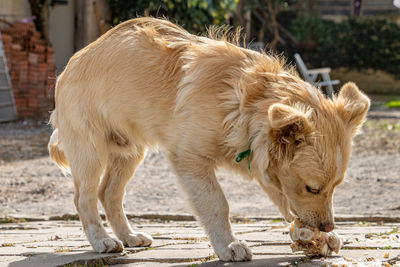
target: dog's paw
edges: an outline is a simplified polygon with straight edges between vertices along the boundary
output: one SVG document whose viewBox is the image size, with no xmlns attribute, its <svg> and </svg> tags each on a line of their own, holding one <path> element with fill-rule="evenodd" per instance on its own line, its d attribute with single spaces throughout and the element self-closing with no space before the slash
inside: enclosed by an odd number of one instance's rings
<svg viewBox="0 0 400 267">
<path fill-rule="evenodd" d="M 219 259 L 223 261 L 250 261 L 252 258 L 252 253 L 250 249 L 248 247 L 245 242 L 237 241 L 235 241 L 231 243 L 220 253 L 218 253 Z"/>
<path fill-rule="evenodd" d="M 113 253 L 122 252 L 123 250 L 123 246 L 121 241 L 111 238 L 102 238 L 104 239 L 96 240 L 93 243 L 92 241 L 92 246 L 95 251 L 101 253 Z"/>
<path fill-rule="evenodd" d="M 152 244 L 153 240 L 150 234 L 140 232 L 136 232 L 131 234 L 130 234 L 123 239 L 123 243 L 125 247 L 144 247 L 149 246 Z"/>
</svg>

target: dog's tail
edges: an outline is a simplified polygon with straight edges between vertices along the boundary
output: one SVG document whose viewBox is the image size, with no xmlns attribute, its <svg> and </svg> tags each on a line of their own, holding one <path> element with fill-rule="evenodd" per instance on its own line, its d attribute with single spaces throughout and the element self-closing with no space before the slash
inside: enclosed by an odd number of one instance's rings
<svg viewBox="0 0 400 267">
<path fill-rule="evenodd" d="M 58 129 L 56 128 L 53 132 L 51 136 L 48 144 L 48 148 L 49 154 L 52 160 L 55 161 L 58 166 L 65 171 L 69 171 L 69 164 L 62 149 L 60 147 L 60 142 L 59 138 Z M 52 115 L 50 121 L 54 124 L 55 111 Z"/>
<path fill-rule="evenodd" d="M 58 130 L 59 129 L 55 129 L 52 134 L 49 141 L 48 146 L 49 153 L 52 160 L 55 161 L 58 166 L 64 170 L 68 170 L 69 168 L 69 164 L 62 149 L 59 147 Z"/>
</svg>

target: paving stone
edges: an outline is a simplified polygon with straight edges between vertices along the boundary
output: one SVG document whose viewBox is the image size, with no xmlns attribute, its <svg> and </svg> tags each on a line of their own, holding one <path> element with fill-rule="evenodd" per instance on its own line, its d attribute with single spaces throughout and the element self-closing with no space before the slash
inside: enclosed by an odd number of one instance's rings
<svg viewBox="0 0 400 267">
<path fill-rule="evenodd" d="M 162 233 L 158 232 L 155 234 L 149 231 L 142 231 L 149 234 L 153 236 L 154 239 L 171 239 L 169 238 L 178 239 L 186 239 L 190 240 L 197 239 L 202 239 L 207 238 L 207 236 L 204 232 L 196 231 L 191 232 L 189 231 L 174 231 Z"/>
<path fill-rule="evenodd" d="M 200 266 L 204 267 L 225 266 L 232 266 L 261 267 L 267 267 L 292 266 L 296 266 L 296 262 L 300 262 L 302 256 L 296 255 L 254 255 L 252 261 L 246 262 L 224 262 L 217 260 L 210 261 L 202 264 Z"/>
<path fill-rule="evenodd" d="M 205 243 L 203 244 L 184 244 L 176 246 L 166 246 L 166 247 L 150 249 L 146 250 L 120 257 L 110 259 L 108 262 L 110 264 L 125 264 L 139 262 L 151 262 L 178 263 L 194 261 L 202 259 L 214 258 L 214 250 Z M 194 246 L 200 246 L 202 248 L 194 248 Z"/>
<path fill-rule="evenodd" d="M 256 232 L 241 234 L 235 236 L 240 240 L 244 240 L 254 242 L 261 242 L 269 240 L 275 242 L 280 243 L 284 243 L 291 242 L 290 238 L 288 234 L 283 234 L 281 230 L 281 232 L 272 232 L 266 231 L 268 232 Z"/>
<path fill-rule="evenodd" d="M 200 228 L 198 223 L 196 222 L 187 222 L 183 223 L 179 222 L 175 222 L 171 221 L 173 222 L 154 223 L 143 223 L 139 224 L 135 223 L 131 223 L 132 227 L 139 229 L 147 228 L 160 229 L 179 228 L 177 229 L 188 228 Z"/>
<path fill-rule="evenodd" d="M 116 254 L 101 254 L 93 252 L 85 251 L 77 251 L 79 252 L 61 253 L 47 253 L 39 255 L 36 255 L 22 259 L 16 261 L 8 262 L 6 266 L 11 267 L 31 267 L 35 266 L 46 267 L 52 267 L 56 266 L 69 264 L 77 262 L 83 264 L 86 262 L 94 262 L 98 260 L 106 259 L 110 257 L 116 257 Z"/>
<path fill-rule="evenodd" d="M 152 244 L 151 247 L 160 247 L 173 245 L 178 244 L 185 244 L 189 242 L 193 242 L 194 241 L 178 240 L 172 240 L 174 239 L 168 240 L 161 240 L 155 239 Z M 129 249 L 128 247 L 127 249 Z"/>
<path fill-rule="evenodd" d="M 253 254 L 258 255 L 291 255 L 293 254 L 291 249 L 289 245 L 277 246 L 270 246 L 266 245 L 268 246 L 263 246 L 251 247 Z"/>
<path fill-rule="evenodd" d="M 153 266 L 162 267 L 169 267 L 173 266 L 175 267 L 180 266 L 184 267 L 197 266 L 201 264 L 201 262 L 192 262 L 182 263 L 176 264 L 178 263 L 161 263 L 157 262 L 156 264 L 153 262 L 136 262 L 138 263 L 120 264 L 111 265 L 114 267 L 129 267 L 133 266 L 148 267 L 155 267 Z"/>
<path fill-rule="evenodd" d="M 178 233 L 174 233 L 168 236 L 170 237 L 170 238 L 178 240 L 200 240 L 200 241 L 208 239 L 207 235 L 204 233 L 191 233 L 187 232 L 189 233 L 181 233 L 183 234 Z"/>
<path fill-rule="evenodd" d="M 51 240 L 43 241 L 28 243 L 24 243 L 23 246 L 26 247 L 30 246 L 43 247 L 70 247 L 75 248 L 84 246 L 85 247 L 89 246 L 91 244 L 86 240 L 75 240 L 61 239 L 59 240 Z"/>
<path fill-rule="evenodd" d="M 155 238 L 162 238 L 167 236 L 171 237 L 174 237 L 178 239 L 186 239 L 203 238 L 207 237 L 203 229 L 199 228 L 180 228 L 176 227 L 166 228 L 155 228 L 143 227 L 145 228 L 141 228 L 137 229 L 138 231 L 143 232 L 150 234 Z"/>
<path fill-rule="evenodd" d="M 349 235 L 347 234 L 353 235 L 351 236 L 358 235 L 365 236 L 365 234 L 375 233 L 377 234 L 389 232 L 393 230 L 393 227 L 376 226 L 364 227 L 360 227 L 354 226 L 356 227 L 337 227 L 337 229 L 335 231 L 342 235 Z"/>
<path fill-rule="evenodd" d="M 387 248 L 400 249 L 400 241 L 398 240 L 392 240 L 389 239 L 385 240 L 367 240 L 355 241 L 349 244 L 346 244 L 345 247 L 350 249 L 353 248 L 361 248 L 359 249 L 366 248 L 383 248 L 383 247 Z"/>
<path fill-rule="evenodd" d="M 349 258 L 361 260 L 365 260 L 368 258 L 373 258 L 378 260 L 382 260 L 386 259 L 384 257 L 385 253 L 389 253 L 390 258 L 395 256 L 400 255 L 400 250 L 341 250 L 340 253 L 341 256 Z"/>
<path fill-rule="evenodd" d="M 19 256 L 30 255 L 46 253 L 51 253 L 55 251 L 54 248 L 50 247 L 46 247 L 28 246 L 30 247 L 19 245 L 15 245 L 17 246 L 1 247 L 0 252 L 0 257 L 7 256 Z"/>
<path fill-rule="evenodd" d="M 386 263 L 388 259 L 384 259 L 377 257 L 368 256 L 364 258 L 360 258 L 360 254 L 355 254 L 353 258 L 339 256 L 326 258 L 316 259 L 312 259 L 299 266 L 305 267 L 320 266 L 325 266 L 346 267 L 350 266 L 367 267 L 376 267 L 387 266 L 382 263 Z M 400 260 L 391 262 L 391 267 L 400 267 Z"/>
<path fill-rule="evenodd" d="M 0 246 L 3 244 L 19 244 L 28 242 L 45 241 L 49 239 L 50 238 L 46 236 L 36 235 L 31 235 L 27 236 L 21 235 L 12 235 L 14 234 L 4 235 L 0 234 Z"/>
<path fill-rule="evenodd" d="M 9 263 L 16 262 L 26 259 L 26 257 L 24 256 L 0 256 L 0 266 L 8 266 Z"/>
</svg>

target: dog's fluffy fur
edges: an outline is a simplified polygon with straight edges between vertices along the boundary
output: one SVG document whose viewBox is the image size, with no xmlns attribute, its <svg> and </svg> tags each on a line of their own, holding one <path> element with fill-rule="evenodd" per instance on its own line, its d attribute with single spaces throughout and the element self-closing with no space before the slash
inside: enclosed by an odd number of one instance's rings
<svg viewBox="0 0 400 267">
<path fill-rule="evenodd" d="M 49 144 L 50 155 L 57 164 L 71 171 L 76 188 L 75 203 L 86 234 L 94 249 L 99 252 L 116 252 L 122 250 L 122 243 L 126 246 L 148 246 L 153 241 L 149 235 L 132 230 L 125 216 L 122 205 L 125 186 L 143 157 L 146 148 L 157 146 L 164 150 L 195 213 L 208 234 L 215 251 L 221 260 L 230 261 L 251 260 L 252 254 L 246 244 L 238 241 L 231 232 L 228 205 L 214 172 L 219 165 L 238 172 L 248 179 L 255 179 L 278 207 L 285 218 L 291 222 L 295 216 L 310 225 L 330 232 L 333 227 L 332 195 L 335 187 L 342 181 L 349 158 L 352 137 L 363 122 L 369 106 L 369 99 L 352 83 L 345 84 L 338 95 L 328 100 L 316 88 L 300 79 L 293 69 L 284 65 L 277 57 L 240 48 L 223 38 L 213 39 L 192 35 L 168 21 L 149 18 L 139 18 L 122 23 L 73 56 L 56 83 L 56 108 L 51 115 L 51 122 L 55 130 Z M 112 229 L 120 241 L 110 238 L 102 226 L 97 209 L 97 199 L 101 201 Z M 235 156 L 250 148 L 250 171 L 246 160 L 236 164 Z"/>
</svg>

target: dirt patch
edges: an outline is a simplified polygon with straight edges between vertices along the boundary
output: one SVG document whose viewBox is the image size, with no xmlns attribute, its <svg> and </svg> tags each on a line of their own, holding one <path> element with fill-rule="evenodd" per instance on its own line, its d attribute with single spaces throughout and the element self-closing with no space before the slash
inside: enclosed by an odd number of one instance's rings
<svg viewBox="0 0 400 267">
<path fill-rule="evenodd" d="M 354 139 L 354 144 L 352 149 L 352 153 L 353 157 L 368 156 L 372 156 L 391 155 L 400 154 L 400 118 L 394 119 L 382 118 L 384 119 L 370 119 L 366 121 L 364 125 L 359 134 Z"/>
<path fill-rule="evenodd" d="M 9 123 L 0 123 L 0 163 L 4 163 L 9 162 L 23 160 L 35 159 L 40 157 L 44 157 L 48 156 L 47 148 L 47 144 L 49 137 L 51 134 L 51 127 L 43 120 L 26 120 L 22 121 Z"/>
</svg>

